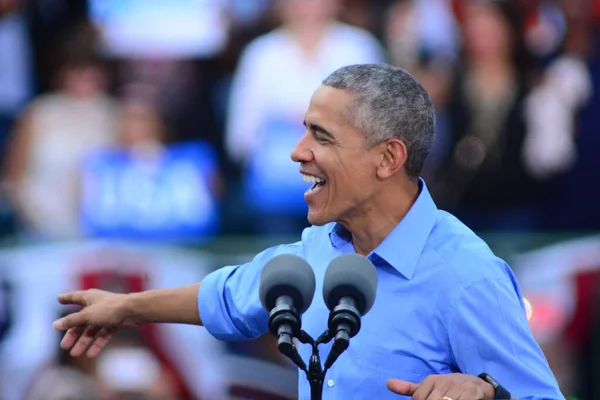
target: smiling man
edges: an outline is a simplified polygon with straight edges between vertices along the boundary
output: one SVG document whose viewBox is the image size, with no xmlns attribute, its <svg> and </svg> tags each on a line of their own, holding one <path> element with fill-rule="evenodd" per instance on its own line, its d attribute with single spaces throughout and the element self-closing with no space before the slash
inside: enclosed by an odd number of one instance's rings
<svg viewBox="0 0 600 400">
<path fill-rule="evenodd" d="M 259 302 L 259 279 L 262 268 L 273 256 L 289 252 L 305 259 L 313 266 L 319 292 L 328 263 L 340 254 L 354 252 L 367 256 L 377 268 L 379 283 L 375 305 L 363 319 L 361 330 L 328 373 L 323 399 L 399 399 L 409 397 L 421 400 L 564 399 L 548 366 L 528 327 L 520 289 L 508 264 L 495 256 L 482 240 L 450 214 L 437 209 L 419 173 L 434 140 L 434 115 L 432 103 L 422 86 L 403 69 L 384 64 L 347 66 L 332 73 L 314 93 L 305 117 L 306 132 L 292 153 L 305 180 L 313 183 L 305 194 L 311 226 L 304 231 L 300 242 L 267 249 L 247 264 L 222 268 L 208 276 L 201 284 L 125 295 L 97 291 L 75 292 L 59 296 L 60 303 L 82 305 L 84 309 L 55 322 L 55 328 L 67 332 L 60 346 L 75 356 L 95 356 L 104 348 L 115 330 L 141 323 L 162 322 L 199 324 L 221 340 L 253 339 L 267 332 L 268 315 Z M 318 295 L 303 317 L 303 328 L 314 337 L 325 331 L 329 312 Z M 308 400 L 310 391 L 302 374 L 299 383 L 299 398 Z M 299 347 L 304 360 L 310 355 L 308 346 Z"/>
</svg>

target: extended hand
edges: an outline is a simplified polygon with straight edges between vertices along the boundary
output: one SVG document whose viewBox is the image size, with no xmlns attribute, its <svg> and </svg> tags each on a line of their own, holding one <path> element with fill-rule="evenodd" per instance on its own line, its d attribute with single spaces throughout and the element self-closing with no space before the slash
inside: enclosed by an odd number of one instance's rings
<svg viewBox="0 0 600 400">
<path fill-rule="evenodd" d="M 412 400 L 438 400 L 442 399 L 461 400 L 492 400 L 494 397 L 494 388 L 489 384 L 476 376 L 464 374 L 450 374 L 448 375 L 430 375 L 419 384 L 412 383 L 395 379 L 390 379 L 387 383 L 388 389 L 397 394 L 408 396 L 412 396 Z"/>
<path fill-rule="evenodd" d="M 136 322 L 129 317 L 125 306 L 126 295 L 112 293 L 96 289 L 77 291 L 60 295 L 57 300 L 62 304 L 69 305 L 78 305 L 84 307 L 79 311 L 68 315 L 55 321 L 53 327 L 59 331 L 67 331 L 61 342 L 61 349 L 69 350 L 72 356 L 77 357 L 86 353 L 88 357 L 94 357 L 98 355 L 111 339 L 113 333 L 120 329 L 136 326 Z"/>
</svg>

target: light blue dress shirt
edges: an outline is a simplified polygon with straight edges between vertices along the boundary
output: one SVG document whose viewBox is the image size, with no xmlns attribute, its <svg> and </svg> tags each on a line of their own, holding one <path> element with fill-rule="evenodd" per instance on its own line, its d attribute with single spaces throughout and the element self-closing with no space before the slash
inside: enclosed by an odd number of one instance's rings
<svg viewBox="0 0 600 400">
<path fill-rule="evenodd" d="M 520 400 L 564 399 L 542 352 L 530 332 L 519 286 L 509 266 L 495 255 L 483 241 L 452 215 L 437 209 L 423 181 L 420 195 L 408 213 L 389 235 L 368 257 L 376 267 L 379 279 L 377 295 L 373 308 L 362 320 L 362 328 L 326 375 L 323 399 L 404 399 L 385 388 L 388 378 L 396 378 L 418 383 L 431 374 L 445 374 L 459 372 L 476 375 L 486 371 Z M 302 326 L 314 339 L 327 329 L 328 311 L 321 296 L 324 274 L 329 263 L 340 254 L 354 252 L 350 235 L 341 225 L 331 223 L 324 226 L 305 228 L 300 242 L 273 247 L 259 254 L 247 264 L 219 269 L 203 279 L 198 297 L 200 317 L 208 331 L 220 340 L 254 339 L 268 331 L 268 314 L 261 305 L 259 298 L 260 272 L 265 263 L 276 255 L 286 253 L 298 255 L 308 261 L 316 275 L 316 291 L 314 300 L 302 319 Z M 305 376 L 302 372 L 299 376 L 299 399 L 310 399 L 310 389 Z M 307 363 L 311 352 L 310 345 L 299 344 L 299 352 Z M 323 363 L 331 347 L 330 343 L 319 347 Z"/>
</svg>

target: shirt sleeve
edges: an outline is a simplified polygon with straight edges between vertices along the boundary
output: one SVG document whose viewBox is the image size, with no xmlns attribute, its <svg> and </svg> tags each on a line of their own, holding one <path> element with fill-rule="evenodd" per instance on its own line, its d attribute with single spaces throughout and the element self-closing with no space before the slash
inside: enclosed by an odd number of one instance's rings
<svg viewBox="0 0 600 400">
<path fill-rule="evenodd" d="M 266 250 L 258 255 L 250 262 L 242 265 L 224 267 L 208 275 L 201 283 L 198 295 L 198 308 L 201 320 L 209 333 L 219 340 L 230 341 L 253 339 L 260 336 L 268 331 L 268 313 L 262 306 L 259 297 L 259 291 L 260 275 L 263 267 L 270 259 L 280 254 L 294 254 L 299 255 L 301 247 L 300 242 L 295 244 L 278 246 Z"/>
<path fill-rule="evenodd" d="M 523 400 L 565 400 L 543 353 L 533 337 L 528 325 L 518 285 L 509 279 L 494 278 L 482 280 L 462 289 L 455 299 L 449 323 L 449 339 L 455 361 L 461 372 L 473 375 L 478 375 L 483 372 L 489 373 L 516 398 Z"/>
</svg>

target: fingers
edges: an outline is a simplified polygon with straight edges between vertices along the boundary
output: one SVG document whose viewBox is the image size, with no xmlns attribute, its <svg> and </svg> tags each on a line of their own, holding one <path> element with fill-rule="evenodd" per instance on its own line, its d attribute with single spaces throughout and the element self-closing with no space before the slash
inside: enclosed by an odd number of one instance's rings
<svg viewBox="0 0 600 400">
<path fill-rule="evenodd" d="M 429 393 L 425 393 L 425 391 L 421 396 L 421 393 L 419 399 L 434 400 L 438 400 L 443 399 L 444 396 L 447 396 L 446 391 L 436 387 L 433 387 L 429 388 Z M 449 397 L 453 400 L 458 400 L 457 398 L 451 397 Z"/>
<path fill-rule="evenodd" d="M 80 336 L 76 343 L 72 347 L 70 353 L 72 357 L 78 357 L 84 354 L 92 344 L 96 338 L 96 336 L 102 328 L 98 327 L 88 326 L 83 332 Z"/>
<path fill-rule="evenodd" d="M 58 298 L 59 303 L 66 305 L 70 305 L 74 304 L 78 305 L 85 306 L 85 300 L 84 291 L 76 291 L 72 292 L 59 295 Z"/>
<path fill-rule="evenodd" d="M 460 390 L 458 391 L 456 390 L 451 393 L 450 392 L 444 395 L 454 400 L 469 400 L 473 398 L 473 396 L 469 396 L 468 392 L 464 390 Z"/>
<path fill-rule="evenodd" d="M 389 379 L 387 382 L 387 386 L 389 390 L 397 394 L 408 396 L 412 396 L 417 389 L 417 384 L 409 382 L 396 379 Z"/>
<path fill-rule="evenodd" d="M 96 357 L 106 346 L 112 337 L 113 332 L 107 328 L 86 326 L 77 326 L 68 330 L 61 341 L 60 346 L 64 351 L 70 351 L 71 356 L 78 357 L 85 353 L 90 358 Z"/>
<path fill-rule="evenodd" d="M 77 341 L 85 329 L 85 326 L 80 326 L 78 327 L 72 328 L 67 331 L 61 341 L 60 346 L 63 350 L 70 350 L 74 345 Z"/>
<path fill-rule="evenodd" d="M 93 358 L 100 354 L 100 353 L 109 342 L 112 337 L 112 332 L 104 328 L 98 333 L 95 339 L 92 343 L 88 350 L 86 354 L 89 358 Z"/>
<path fill-rule="evenodd" d="M 415 384 L 395 379 L 390 379 L 387 383 L 388 388 L 395 393 L 407 396 L 411 396 L 412 400 L 445 400 L 449 399 L 454 400 L 483 400 L 486 396 L 486 392 L 481 387 L 483 381 L 476 377 L 471 375 L 459 374 L 448 374 L 446 375 L 430 375 L 419 384 Z M 487 394 L 488 397 L 492 394 Z"/>
<path fill-rule="evenodd" d="M 53 322 L 53 326 L 56 330 L 61 331 L 65 331 L 79 326 L 86 325 L 88 323 L 86 314 L 82 310 L 68 315 Z"/>
<path fill-rule="evenodd" d="M 429 376 L 423 381 L 419 384 L 417 389 L 413 395 L 413 400 L 432 400 L 430 399 L 439 400 L 442 396 L 444 392 L 435 387 L 435 380 Z"/>
</svg>

